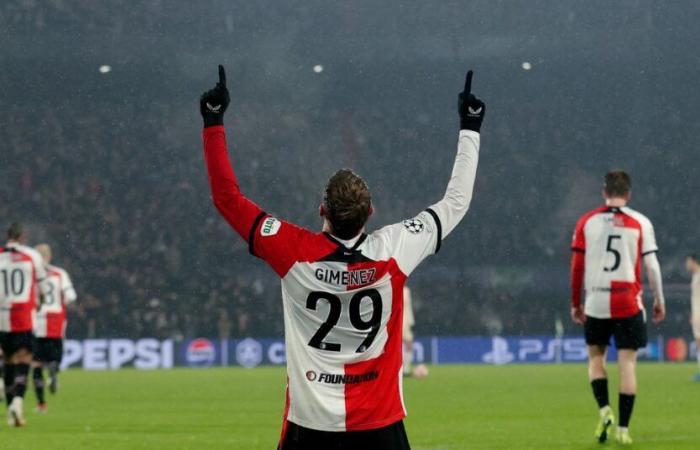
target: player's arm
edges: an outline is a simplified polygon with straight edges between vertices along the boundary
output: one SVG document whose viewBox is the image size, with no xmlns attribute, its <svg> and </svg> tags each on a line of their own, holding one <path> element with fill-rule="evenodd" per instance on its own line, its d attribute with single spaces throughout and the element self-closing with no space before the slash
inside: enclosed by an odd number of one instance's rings
<svg viewBox="0 0 700 450">
<path fill-rule="evenodd" d="M 300 246 L 299 243 L 309 232 L 290 223 L 276 219 L 265 212 L 257 205 L 244 196 L 241 191 L 229 158 L 223 121 L 223 115 L 231 100 L 226 85 L 226 75 L 223 67 L 219 65 L 219 81 L 214 89 L 204 93 L 200 100 L 200 109 L 204 122 L 203 138 L 204 144 L 204 153 L 213 202 L 221 214 L 248 244 L 250 253 L 264 260 L 281 276 L 295 263 Z"/>
<path fill-rule="evenodd" d="M 472 71 L 468 71 L 464 91 L 459 94 L 458 110 L 460 117 L 460 130 L 458 148 L 450 180 L 443 198 L 412 219 L 388 226 L 378 232 L 389 241 L 399 266 L 405 275 L 409 275 L 421 261 L 431 254 L 439 251 L 442 241 L 456 226 L 466 213 L 471 201 L 478 161 L 480 138 L 480 129 L 485 111 L 484 103 L 471 94 Z"/>
<path fill-rule="evenodd" d="M 77 294 L 71 279 L 67 272 L 65 270 L 61 270 L 62 284 L 62 293 L 64 304 L 68 305 L 75 302 L 77 299 Z"/>
<path fill-rule="evenodd" d="M 36 252 L 32 252 L 31 256 L 35 270 L 35 281 L 38 286 L 38 303 L 35 309 L 40 310 L 43 305 L 45 297 L 49 295 L 51 287 L 50 284 L 47 271 L 43 259 L 40 254 Z"/>
<path fill-rule="evenodd" d="M 644 262 L 654 301 L 653 307 L 654 313 L 653 319 L 655 323 L 660 323 L 665 317 L 665 300 L 663 292 L 663 285 L 661 269 L 656 253 L 655 252 L 644 255 Z"/>
<path fill-rule="evenodd" d="M 586 318 L 582 303 L 582 298 L 585 269 L 585 251 L 586 245 L 584 232 L 585 218 L 583 218 L 577 223 L 571 247 L 572 252 L 570 274 L 571 298 L 571 317 L 574 322 L 578 324 L 583 324 Z"/>
<path fill-rule="evenodd" d="M 204 121 L 203 138 L 204 154 L 212 196 L 213 203 L 224 218 L 245 240 L 249 241 L 255 227 L 264 216 L 264 211 L 241 193 L 237 179 L 229 159 L 225 132 L 223 124 L 223 115 L 230 102 L 230 97 L 226 85 L 226 76 L 223 66 L 219 66 L 219 81 L 214 88 L 204 93 L 200 99 L 200 111 Z"/>
<path fill-rule="evenodd" d="M 452 174 L 443 198 L 438 202 L 430 207 L 428 211 L 435 221 L 438 229 L 436 253 L 440 246 L 440 242 L 453 230 L 466 214 L 472 199 L 479 156 L 480 142 L 480 129 L 485 113 L 485 104 L 471 93 L 471 87 L 473 72 L 469 71 L 466 78 L 464 90 L 458 97 L 458 110 L 460 118 L 460 128 L 457 153 L 453 167 Z"/>
<path fill-rule="evenodd" d="M 665 305 L 665 298 L 663 292 L 663 285 L 661 268 L 657 257 L 658 247 L 655 236 L 654 228 L 650 222 L 647 220 L 642 222 L 642 252 L 644 265 L 654 300 L 653 307 L 653 319 L 656 324 L 664 320 L 666 314 Z"/>
</svg>

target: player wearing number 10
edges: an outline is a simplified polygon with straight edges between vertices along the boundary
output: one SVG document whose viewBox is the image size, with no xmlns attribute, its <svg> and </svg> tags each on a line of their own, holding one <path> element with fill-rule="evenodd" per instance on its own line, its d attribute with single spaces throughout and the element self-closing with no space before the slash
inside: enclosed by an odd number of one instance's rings
<svg viewBox="0 0 700 450">
<path fill-rule="evenodd" d="M 652 224 L 644 215 L 626 206 L 630 198 L 631 182 L 627 172 L 616 171 L 606 174 L 603 194 L 607 204 L 585 214 L 577 223 L 572 242 L 572 320 L 584 326 L 589 356 L 589 377 L 595 398 L 600 409 L 599 422 L 594 435 L 601 443 L 607 439 L 615 421 L 609 402 L 607 376 L 605 365 L 607 348 L 613 335 L 617 347 L 620 372 L 619 410 L 620 418 L 616 439 L 623 444 L 631 443 L 628 427 L 637 390 L 636 373 L 637 349 L 647 346 L 646 315 L 642 299 L 641 265 L 644 261 L 654 300 L 654 321 L 658 323 L 664 318 L 665 312 L 661 273 L 656 253 L 658 249 Z M 585 291 L 585 310 L 582 302 L 582 286 Z"/>
<path fill-rule="evenodd" d="M 269 215 L 242 194 L 228 158 L 223 118 L 229 99 L 224 70 L 220 65 L 218 85 L 201 96 L 200 108 L 204 121 L 204 152 L 214 204 L 233 228 L 248 242 L 250 253 L 266 261 L 281 278 L 286 343 L 288 384 L 283 429 L 279 445 L 280 450 L 361 449 L 404 450 L 409 448 L 402 420 L 405 415 L 401 389 L 403 288 L 406 279 L 422 260 L 440 249 L 441 242 L 456 226 L 465 214 L 471 201 L 479 153 L 480 129 L 485 110 L 484 104 L 471 94 L 471 70 L 459 99 L 460 128 L 457 153 L 451 178 L 443 199 L 412 218 L 365 234 L 365 225 L 372 212 L 370 193 L 364 181 L 350 170 L 337 171 L 328 182 L 320 209 L 324 232 L 312 232 Z"/>
<path fill-rule="evenodd" d="M 4 247 L 0 247 L 0 343 L 5 357 L 4 380 L 8 410 L 8 426 L 21 426 L 25 424 L 23 409 L 23 402 L 33 350 L 33 332 L 35 313 L 38 298 L 46 295 L 48 288 L 45 282 L 47 276 L 41 256 L 32 248 L 23 245 L 25 234 L 21 225 L 14 222 L 7 231 L 8 242 Z"/>
</svg>

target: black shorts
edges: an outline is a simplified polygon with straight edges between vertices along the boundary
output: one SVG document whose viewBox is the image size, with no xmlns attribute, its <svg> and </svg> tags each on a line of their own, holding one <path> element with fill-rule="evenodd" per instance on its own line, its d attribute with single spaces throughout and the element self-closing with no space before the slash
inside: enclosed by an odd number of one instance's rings
<svg viewBox="0 0 700 450">
<path fill-rule="evenodd" d="M 63 340 L 60 338 L 36 338 L 35 343 L 34 360 L 39 362 L 46 363 L 56 362 L 60 363 L 63 353 Z"/>
<path fill-rule="evenodd" d="M 28 331 L 29 332 L 0 332 L 0 346 L 6 360 L 19 350 L 25 349 L 32 353 L 34 345 L 34 336 L 32 332 Z"/>
<path fill-rule="evenodd" d="M 288 422 L 287 429 L 283 440 L 277 450 L 387 450 L 411 450 L 402 420 L 386 427 L 371 430 L 346 432 L 332 432 L 312 430 Z"/>
<path fill-rule="evenodd" d="M 643 310 L 637 314 L 628 318 L 605 319 L 594 318 L 588 316 L 584 326 L 586 343 L 589 345 L 604 346 L 610 346 L 610 337 L 614 336 L 617 349 L 626 349 L 637 350 L 646 346 L 647 342 L 646 317 Z"/>
</svg>

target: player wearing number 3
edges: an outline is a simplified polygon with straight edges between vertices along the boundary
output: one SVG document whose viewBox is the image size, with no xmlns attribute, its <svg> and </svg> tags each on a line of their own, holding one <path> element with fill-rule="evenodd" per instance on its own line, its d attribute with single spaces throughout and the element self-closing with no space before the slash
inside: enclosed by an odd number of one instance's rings
<svg viewBox="0 0 700 450">
<path fill-rule="evenodd" d="M 266 261 L 281 278 L 286 343 L 288 383 L 283 428 L 279 446 L 280 450 L 349 449 L 410 449 L 402 421 L 405 415 L 401 388 L 403 287 L 406 279 L 422 260 L 440 249 L 441 242 L 465 215 L 471 201 L 478 160 L 481 124 L 485 110 L 484 104 L 471 94 L 471 70 L 459 99 L 460 130 L 454 168 L 443 199 L 412 218 L 367 234 L 364 227 L 372 211 L 370 193 L 364 181 L 350 170 L 340 170 L 328 180 L 320 210 L 323 232 L 312 232 L 269 215 L 242 194 L 228 156 L 223 118 L 229 99 L 224 70 L 220 65 L 218 85 L 201 96 L 200 108 L 204 121 L 204 152 L 214 204 L 227 221 L 248 243 L 250 253 Z"/>
<path fill-rule="evenodd" d="M 658 250 L 652 224 L 644 215 L 626 206 L 630 198 L 631 182 L 627 172 L 616 171 L 606 174 L 603 194 L 607 204 L 585 214 L 577 223 L 573 238 L 571 272 L 572 304 L 571 314 L 573 321 L 584 326 L 589 356 L 589 377 L 595 398 L 600 409 L 595 436 L 602 443 L 608 438 L 615 421 L 609 402 L 607 376 L 605 365 L 607 350 L 613 335 L 617 346 L 620 374 L 619 409 L 620 419 L 615 438 L 622 444 L 631 444 L 631 440 L 628 427 L 637 390 L 636 375 L 637 349 L 647 346 L 646 315 L 642 299 L 641 265 L 644 261 L 654 300 L 652 317 L 657 324 L 665 318 L 665 310 L 660 266 L 656 254 Z M 582 304 L 582 291 L 586 293 Z"/>
<path fill-rule="evenodd" d="M 52 394 L 56 394 L 58 387 L 58 374 L 63 354 L 63 344 L 67 323 L 67 306 L 76 301 L 77 295 L 67 271 L 52 264 L 52 252 L 50 246 L 46 244 L 39 244 L 35 248 L 41 256 L 47 272 L 47 284 L 49 288 L 43 302 L 37 310 L 35 325 L 35 346 L 33 379 L 37 401 L 37 412 L 45 412 L 47 408 L 45 396 L 43 368 L 47 367 L 49 375 L 49 390 Z"/>
</svg>

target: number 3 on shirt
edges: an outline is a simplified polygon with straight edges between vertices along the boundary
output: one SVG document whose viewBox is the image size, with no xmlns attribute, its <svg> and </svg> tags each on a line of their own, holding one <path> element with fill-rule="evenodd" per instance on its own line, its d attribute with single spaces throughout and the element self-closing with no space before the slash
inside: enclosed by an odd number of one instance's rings
<svg viewBox="0 0 700 450">
<path fill-rule="evenodd" d="M 355 352 L 362 353 L 370 347 L 377 335 L 380 328 L 382 313 L 382 299 L 380 293 L 375 289 L 368 289 L 357 292 L 351 299 L 349 305 L 349 316 L 352 326 L 361 331 L 370 331 Z M 323 299 L 328 302 L 330 308 L 328 316 L 307 344 L 310 346 L 321 350 L 337 352 L 341 352 L 341 344 L 323 341 L 339 321 L 342 310 L 342 303 L 339 297 L 331 293 L 315 291 L 307 296 L 306 308 L 315 311 L 319 300 Z M 360 309 L 363 298 L 370 298 L 372 306 L 372 314 L 368 321 L 363 320 Z"/>
</svg>

